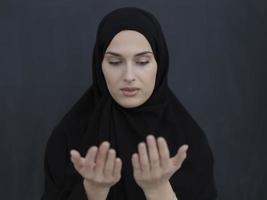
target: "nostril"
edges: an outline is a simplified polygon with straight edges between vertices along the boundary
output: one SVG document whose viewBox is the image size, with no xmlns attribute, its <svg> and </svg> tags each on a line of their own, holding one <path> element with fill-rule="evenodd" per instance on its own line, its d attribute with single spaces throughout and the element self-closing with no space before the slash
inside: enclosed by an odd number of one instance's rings
<svg viewBox="0 0 267 200">
<path fill-rule="evenodd" d="M 135 80 L 136 79 L 129 79 L 125 78 L 124 81 L 129 82 L 131 82 Z"/>
</svg>

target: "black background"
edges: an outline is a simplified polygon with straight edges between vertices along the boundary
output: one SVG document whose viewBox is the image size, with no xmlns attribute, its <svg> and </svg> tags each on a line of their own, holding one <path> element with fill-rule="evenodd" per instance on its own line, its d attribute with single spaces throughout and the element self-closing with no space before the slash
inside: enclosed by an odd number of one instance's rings
<svg viewBox="0 0 267 200">
<path fill-rule="evenodd" d="M 97 25 L 105 14 L 116 8 L 126 6 L 138 6 L 152 12 L 160 21 L 169 47 L 170 57 L 169 85 L 187 109 L 206 132 L 215 157 L 215 174 L 220 200 L 250 200 L 267 199 L 266 185 L 267 181 L 266 133 L 267 113 L 266 77 L 267 51 L 267 20 L 265 0 L 213 0 L 145 1 L 141 0 L 129 1 L 50 0 L 6 1 L 2 0 L 0 6 L 0 40 L 1 44 L 0 75 L 0 141 L 1 159 L 0 172 L 1 182 L 0 189 L 1 199 L 19 200 L 40 199 L 43 188 L 43 156 L 45 145 L 52 129 L 89 86 L 92 82 L 91 69 L 91 60 Z"/>
</svg>

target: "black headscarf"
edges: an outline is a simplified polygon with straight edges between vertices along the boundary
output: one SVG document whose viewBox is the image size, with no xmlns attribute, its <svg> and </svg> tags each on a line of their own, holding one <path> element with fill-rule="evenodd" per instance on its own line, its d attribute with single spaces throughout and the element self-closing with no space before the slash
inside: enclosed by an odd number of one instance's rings
<svg viewBox="0 0 267 200">
<path fill-rule="evenodd" d="M 131 160 L 132 153 L 137 152 L 137 146 L 139 142 L 144 141 L 148 134 L 164 137 L 168 144 L 171 157 L 175 155 L 181 145 L 188 144 L 187 157 L 182 166 L 171 178 L 170 182 L 179 200 L 207 200 L 216 199 L 217 194 L 214 183 L 213 172 L 213 155 L 209 146 L 206 136 L 169 88 L 167 78 L 169 63 L 169 55 L 165 39 L 159 23 L 152 14 L 142 9 L 134 7 L 124 7 L 112 11 L 103 18 L 98 27 L 92 61 L 93 83 L 54 129 L 47 146 L 45 163 L 46 171 L 46 188 L 50 187 L 49 178 L 59 185 L 57 191 L 58 195 L 57 199 L 85 199 L 84 190 L 81 183 L 82 178 L 76 170 L 70 160 L 69 153 L 70 149 L 77 149 L 83 157 L 92 145 L 98 145 L 105 140 L 109 141 L 123 162 L 122 169 L 122 178 L 116 185 L 112 186 L 107 199 L 112 200 L 140 200 L 145 199 L 144 193 L 134 181 Z M 150 44 L 158 66 L 154 91 L 149 99 L 140 106 L 129 108 L 123 107 L 114 100 L 108 90 L 101 68 L 102 59 L 107 48 L 114 36 L 122 30 L 134 30 L 143 34 Z M 57 148 L 57 154 L 52 156 L 53 148 Z M 48 171 L 51 173 L 48 178 Z"/>
</svg>

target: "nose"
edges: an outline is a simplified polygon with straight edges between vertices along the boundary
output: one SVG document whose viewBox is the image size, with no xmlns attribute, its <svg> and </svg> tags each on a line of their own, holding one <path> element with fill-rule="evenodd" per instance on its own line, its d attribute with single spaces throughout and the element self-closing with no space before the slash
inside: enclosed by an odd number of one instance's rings
<svg viewBox="0 0 267 200">
<path fill-rule="evenodd" d="M 123 79 L 124 81 L 129 83 L 133 81 L 135 81 L 135 79 L 133 71 L 131 64 L 128 64 L 125 69 L 125 73 L 123 77 Z"/>
</svg>

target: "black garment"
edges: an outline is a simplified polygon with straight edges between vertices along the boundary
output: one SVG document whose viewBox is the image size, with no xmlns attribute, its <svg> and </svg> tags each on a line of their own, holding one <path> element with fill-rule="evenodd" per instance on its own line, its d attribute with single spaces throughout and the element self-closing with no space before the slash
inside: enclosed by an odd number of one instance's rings
<svg viewBox="0 0 267 200">
<path fill-rule="evenodd" d="M 123 162 L 121 180 L 110 189 L 107 200 L 140 200 L 145 199 L 144 193 L 134 180 L 131 159 L 132 154 L 137 151 L 138 142 L 144 141 L 148 134 L 164 137 L 167 141 L 171 157 L 175 155 L 181 145 L 188 144 L 187 157 L 182 166 L 171 178 L 170 182 L 179 200 L 214 200 L 217 196 L 213 174 L 214 159 L 206 137 L 201 129 L 188 113 L 170 89 L 167 82 L 167 76 L 169 64 L 168 49 L 159 23 L 153 15 L 141 9 L 133 7 L 128 7 L 115 10 L 105 16 L 99 25 L 93 55 L 93 84 L 74 105 L 54 129 L 48 141 L 45 153 L 44 169 L 45 173 L 45 187 L 42 200 L 85 200 L 86 196 L 81 177 L 70 160 L 70 149 L 77 149 L 83 157 L 92 145 L 98 145 L 105 140 L 109 141 Z M 109 94 L 101 68 L 101 62 L 106 49 L 114 36 L 119 32 L 126 29 L 140 31 L 147 39 L 151 46 L 158 65 L 155 87 L 151 96 L 144 104 L 133 108 L 125 108 L 119 105 Z"/>
</svg>

